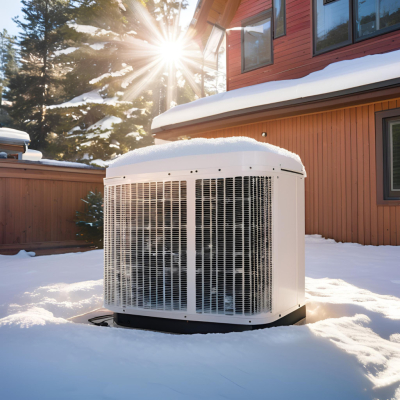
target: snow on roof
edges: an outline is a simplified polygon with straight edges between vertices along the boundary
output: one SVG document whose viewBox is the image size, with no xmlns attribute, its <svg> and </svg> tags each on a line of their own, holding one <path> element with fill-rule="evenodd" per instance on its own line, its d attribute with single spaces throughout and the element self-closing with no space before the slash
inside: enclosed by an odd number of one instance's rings
<svg viewBox="0 0 400 400">
<path fill-rule="evenodd" d="M 78 96 L 67 102 L 57 105 L 48 106 L 47 108 L 50 109 L 60 108 L 77 107 L 83 106 L 89 104 L 102 104 L 113 105 L 125 103 L 131 103 L 127 102 L 118 101 L 118 97 L 108 98 L 104 98 L 100 95 L 99 90 L 93 90 L 93 91 L 85 93 L 79 96 Z"/>
<path fill-rule="evenodd" d="M 322 70 L 310 74 L 300 79 L 276 81 L 268 82 L 238 89 L 200 99 L 183 105 L 177 106 L 154 118 L 152 125 L 153 130 L 176 124 L 222 114 L 227 112 L 303 98 L 335 92 L 393 79 L 400 77 L 400 50 L 389 53 L 365 56 L 360 58 L 332 63 Z"/>
<path fill-rule="evenodd" d="M 68 167 L 72 168 L 91 169 L 95 169 L 94 167 L 83 163 L 72 162 L 66 161 L 51 160 L 47 159 L 41 159 L 43 160 L 37 161 L 37 163 L 51 166 Z"/>
<path fill-rule="evenodd" d="M 4 143 L 15 144 L 22 144 L 29 143 L 30 141 L 30 137 L 28 133 L 21 131 L 9 128 L 0 128 L 0 142 Z"/>
<path fill-rule="evenodd" d="M 254 139 L 243 137 L 232 137 L 230 138 L 207 139 L 201 138 L 197 139 L 177 141 L 168 143 L 161 146 L 150 146 L 134 150 L 125 154 L 114 161 L 110 166 L 110 168 L 125 166 L 144 162 L 188 156 L 207 155 L 212 154 L 229 153 L 245 151 L 256 151 L 267 152 L 276 154 L 293 159 L 299 163 L 303 168 L 303 165 L 299 156 L 289 151 L 273 145 L 259 142 Z"/>
</svg>

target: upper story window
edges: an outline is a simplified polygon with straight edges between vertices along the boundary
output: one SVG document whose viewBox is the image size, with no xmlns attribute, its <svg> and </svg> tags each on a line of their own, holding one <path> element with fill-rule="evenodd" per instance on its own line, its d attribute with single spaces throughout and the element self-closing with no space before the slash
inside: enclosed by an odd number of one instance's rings
<svg viewBox="0 0 400 400">
<path fill-rule="evenodd" d="M 334 1 L 320 0 L 314 0 L 314 53 L 317 54 L 337 48 L 347 44 L 351 43 L 351 30 L 350 17 L 351 13 L 349 0 L 338 0 Z"/>
<path fill-rule="evenodd" d="M 400 28 L 400 0 L 355 0 L 355 31 L 357 39 L 370 37 L 378 34 L 385 33 L 393 29 Z"/>
<path fill-rule="evenodd" d="M 351 43 L 389 32 L 390 30 L 400 29 L 400 0 L 313 0 L 314 47 L 314 55 L 326 52 Z"/>
<path fill-rule="evenodd" d="M 267 65 L 272 64 L 273 60 L 272 41 L 272 14 L 271 9 L 243 21 L 242 22 L 242 73 Z"/>
<path fill-rule="evenodd" d="M 274 37 L 275 39 L 280 37 L 286 35 L 286 1 L 284 0 L 275 0 L 273 1 L 274 13 Z"/>
</svg>

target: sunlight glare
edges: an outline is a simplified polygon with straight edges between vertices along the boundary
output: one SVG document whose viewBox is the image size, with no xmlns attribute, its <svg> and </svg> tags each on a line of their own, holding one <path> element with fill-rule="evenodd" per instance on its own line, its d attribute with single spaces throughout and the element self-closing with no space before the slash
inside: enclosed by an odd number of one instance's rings
<svg viewBox="0 0 400 400">
<path fill-rule="evenodd" d="M 162 59 L 167 63 L 176 63 L 182 58 L 183 52 L 182 44 L 178 41 L 172 41 L 170 42 L 164 42 L 159 48 L 159 52 Z"/>
</svg>

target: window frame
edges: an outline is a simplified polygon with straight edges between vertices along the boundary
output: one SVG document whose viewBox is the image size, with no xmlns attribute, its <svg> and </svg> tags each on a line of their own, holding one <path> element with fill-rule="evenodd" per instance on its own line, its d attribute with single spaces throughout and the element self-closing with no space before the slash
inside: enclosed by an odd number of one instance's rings
<svg viewBox="0 0 400 400">
<path fill-rule="evenodd" d="M 312 43 L 313 49 L 313 56 L 317 56 L 334 50 L 340 48 L 353 44 L 354 41 L 353 38 L 354 31 L 353 26 L 353 0 L 349 0 L 349 25 L 348 29 L 349 37 L 348 41 L 341 44 L 331 46 L 323 50 L 317 51 L 316 48 L 317 19 L 317 6 L 316 2 L 319 0 L 311 0 L 312 4 L 312 31 L 313 39 L 312 37 L 313 45 Z M 323 6 L 328 6 L 332 3 L 336 2 L 338 0 L 327 1 L 323 0 Z"/>
<path fill-rule="evenodd" d="M 275 12 L 275 4 L 277 0 L 273 0 L 272 8 L 273 20 L 273 39 L 276 39 L 281 37 L 286 36 L 287 25 L 286 22 L 286 0 L 280 0 L 283 4 L 284 26 L 284 29 L 282 34 L 278 36 L 277 34 L 276 36 L 276 26 L 277 24 L 275 22 L 276 17 Z M 333 0 L 335 1 L 337 0 Z"/>
<path fill-rule="evenodd" d="M 357 38 L 356 25 L 355 21 L 357 14 L 356 0 L 349 0 L 350 12 L 349 16 L 350 22 L 350 41 L 347 43 L 330 47 L 324 50 L 317 52 L 316 49 L 316 19 L 317 13 L 316 0 L 311 0 L 312 6 L 312 47 L 313 57 L 322 54 L 357 43 L 382 35 L 399 30 L 400 30 L 400 25 L 394 25 L 394 26 L 385 28 L 369 35 L 361 38 Z M 323 0 L 323 5 L 326 6 L 339 0 Z"/>
<path fill-rule="evenodd" d="M 357 38 L 356 21 L 357 13 L 356 0 L 350 0 L 353 4 L 353 22 L 352 20 L 353 28 L 353 33 L 354 43 L 356 43 L 388 33 L 392 32 L 393 31 L 400 30 L 400 23 L 391 27 L 388 27 L 375 32 L 369 35 L 365 36 L 361 38 Z"/>
<path fill-rule="evenodd" d="M 266 62 L 250 68 L 245 68 L 245 59 L 244 36 L 244 29 L 241 30 L 241 74 L 248 72 L 270 65 L 274 64 L 273 38 L 274 40 L 274 17 L 273 6 L 271 8 L 260 13 L 256 15 L 245 19 L 241 21 L 241 27 L 243 28 L 250 25 L 261 21 L 266 18 L 270 17 L 271 23 L 271 33 L 270 37 L 271 45 L 271 62 Z"/>
<path fill-rule="evenodd" d="M 377 175 L 376 173 L 377 185 L 377 205 L 400 205 L 400 190 L 393 192 L 391 189 L 391 159 L 389 155 L 390 151 L 389 134 L 389 124 L 393 121 L 400 121 L 400 108 L 388 110 L 375 113 L 376 133 L 376 167 Z"/>
</svg>

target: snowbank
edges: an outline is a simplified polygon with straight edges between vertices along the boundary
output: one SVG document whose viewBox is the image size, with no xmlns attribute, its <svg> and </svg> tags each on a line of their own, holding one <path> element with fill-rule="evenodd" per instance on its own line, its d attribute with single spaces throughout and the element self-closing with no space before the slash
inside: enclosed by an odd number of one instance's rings
<svg viewBox="0 0 400 400">
<path fill-rule="evenodd" d="M 302 169 L 304 168 L 299 156 L 287 150 L 270 144 L 258 142 L 254 139 L 243 137 L 232 137 L 230 138 L 208 139 L 195 139 L 170 142 L 162 146 L 150 146 L 128 152 L 117 159 L 110 165 L 110 168 L 135 164 L 144 162 L 153 161 L 178 157 L 236 152 L 243 151 L 259 151 L 278 154 L 282 156 L 291 158 L 298 162 Z"/>
<path fill-rule="evenodd" d="M 67 318 L 101 306 L 103 259 L 103 251 L 32 258 L 23 252 L 18 256 L 0 256 L 0 371 L 2 378 L 2 397 L 6 399 L 119 399 L 131 396 L 140 399 L 298 399 L 375 399 L 400 400 L 400 247 L 381 246 L 377 247 L 338 243 L 315 236 L 306 237 L 306 261 L 307 325 L 274 328 L 250 332 L 215 335 L 182 336 L 135 330 L 104 328 L 71 323 Z"/>
<path fill-rule="evenodd" d="M 41 308 L 51 312 L 58 318 L 68 318 L 102 306 L 103 251 L 94 251 L 82 253 L 36 257 L 32 257 L 34 253 L 21 251 L 17 256 L 6 256 L 0 255 L 0 318 L 17 313 L 26 312 L 34 308 Z"/>
<path fill-rule="evenodd" d="M 152 125 L 153 130 L 167 127 L 172 125 L 243 109 L 309 97 L 353 88 L 393 79 L 400 77 L 400 50 L 384 54 L 370 55 L 352 60 L 340 61 L 329 65 L 322 70 L 312 73 L 305 77 L 299 79 L 268 82 L 234 90 L 199 99 L 190 103 L 177 106 L 154 118 Z"/>
</svg>

